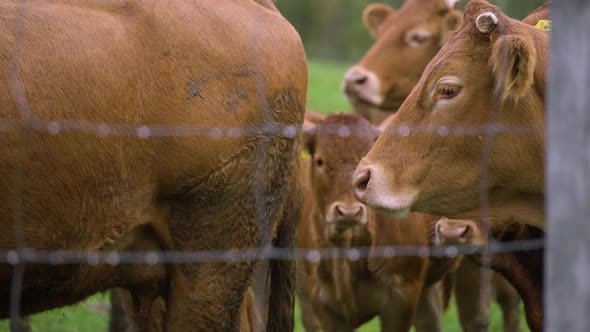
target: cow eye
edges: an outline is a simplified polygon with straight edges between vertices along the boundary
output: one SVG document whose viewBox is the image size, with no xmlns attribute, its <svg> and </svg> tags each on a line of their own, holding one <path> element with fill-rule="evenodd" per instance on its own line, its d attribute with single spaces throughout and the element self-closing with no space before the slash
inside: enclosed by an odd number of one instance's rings
<svg viewBox="0 0 590 332">
<path fill-rule="evenodd" d="M 319 158 L 316 158 L 315 162 L 317 167 L 323 167 L 324 164 L 323 159 Z"/>
<path fill-rule="evenodd" d="M 455 97 L 460 93 L 462 89 L 462 85 L 452 82 L 445 82 L 443 81 L 438 84 L 435 91 L 433 95 L 433 103 L 437 103 L 438 101 L 451 99 Z"/>
<path fill-rule="evenodd" d="M 460 89 L 460 87 L 451 85 L 443 85 L 439 87 L 438 94 L 440 98 L 447 99 L 451 98 L 457 95 Z"/>
</svg>

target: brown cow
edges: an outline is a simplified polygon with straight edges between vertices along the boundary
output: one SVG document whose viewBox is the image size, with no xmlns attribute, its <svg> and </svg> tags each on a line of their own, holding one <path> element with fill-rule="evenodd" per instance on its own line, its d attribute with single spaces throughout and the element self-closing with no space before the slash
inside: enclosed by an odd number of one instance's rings
<svg viewBox="0 0 590 332">
<path fill-rule="evenodd" d="M 306 96 L 307 72 L 305 55 L 299 36 L 289 23 L 265 1 L 266 7 L 252 0 L 136 1 L 45 1 L 27 2 L 8 0 L 0 3 L 0 148 L 0 211 L 0 250 L 14 250 L 23 245 L 34 250 L 59 250 L 85 253 L 140 249 L 146 247 L 178 251 L 221 250 L 289 245 L 298 216 L 298 147 L 295 126 L 303 121 Z M 113 287 L 130 289 L 139 314 L 150 313 L 152 300 L 160 296 L 166 301 L 165 327 L 167 331 L 235 331 L 240 325 L 239 312 L 256 263 L 252 261 L 237 260 L 230 262 L 187 263 L 175 265 L 91 264 L 50 265 L 27 263 L 22 284 L 21 314 L 29 314 L 80 301 L 90 295 Z M 292 331 L 294 272 L 290 261 L 271 261 L 269 331 Z M 10 282 L 16 267 L 3 262 L 0 268 L 0 318 L 9 316 Z"/>
<path fill-rule="evenodd" d="M 383 119 L 393 114 L 417 83 L 425 67 L 445 42 L 450 31 L 458 27 L 462 19 L 457 1 L 429 0 L 425 1 L 407 0 L 398 12 L 385 4 L 369 4 L 363 14 L 365 24 L 377 40 L 359 63 L 350 69 L 345 76 L 343 88 L 355 110 L 381 129 L 385 128 L 390 119 Z M 501 277 L 495 274 L 487 276 L 490 272 L 481 269 L 468 260 L 464 260 L 458 270 L 454 289 L 460 320 L 465 331 L 481 331 L 482 326 L 487 326 L 489 309 L 487 305 L 492 289 L 486 289 L 481 281 L 492 278 L 497 299 L 502 309 L 506 331 L 519 331 L 519 298 L 515 290 Z M 385 99 L 380 105 L 371 105 L 371 99 Z M 370 97 L 375 95 L 387 97 Z"/>
<path fill-rule="evenodd" d="M 369 206 L 388 211 L 398 218 L 403 218 L 411 211 L 439 214 L 455 218 L 477 217 L 482 191 L 487 195 L 491 215 L 498 221 L 511 220 L 544 228 L 543 213 L 544 106 L 545 66 L 550 39 L 548 34 L 525 23 L 508 18 L 496 7 L 483 0 L 473 0 L 467 6 L 462 25 L 427 67 L 420 81 L 379 139 L 357 168 L 354 179 L 357 197 Z"/>
<path fill-rule="evenodd" d="M 417 309 L 416 331 L 440 331 L 441 304 L 439 283 L 456 259 L 441 259 L 437 261 L 423 257 L 398 257 L 383 259 L 377 257 L 352 259 L 334 258 L 318 261 L 304 261 L 304 269 L 300 270 L 298 284 L 304 324 L 307 331 L 318 331 L 321 327 L 325 331 L 351 331 L 376 316 L 380 316 L 382 331 L 409 331 Z M 298 229 L 298 247 L 309 249 L 328 249 L 396 245 L 406 245 L 425 246 L 429 244 L 431 222 L 439 218 L 422 215 L 412 215 L 409 221 L 393 222 L 367 208 L 355 199 L 350 183 L 352 174 L 361 156 L 368 151 L 378 135 L 377 130 L 357 114 L 331 114 L 306 134 L 306 145 L 311 157 L 303 160 L 302 185 L 305 192 L 302 219 Z"/>
<path fill-rule="evenodd" d="M 534 250 L 496 253 L 489 256 L 489 266 L 503 275 L 516 287 L 523 299 L 527 322 L 532 332 L 543 332 L 543 292 L 544 250 L 539 248 Z M 461 245 L 459 244 L 482 245 L 488 244 L 488 237 L 490 233 L 488 224 L 472 220 L 450 220 L 443 217 L 436 225 L 435 238 L 439 244 Z M 544 237 L 544 232 L 535 227 L 516 223 L 508 224 L 503 223 L 501 227 L 492 227 L 491 232 L 492 238 L 498 241 L 506 242 L 510 241 L 538 239 Z M 482 255 L 468 256 L 473 258 L 482 265 Z"/>
<path fill-rule="evenodd" d="M 377 3 L 368 5 L 363 12 L 363 22 L 376 40 L 374 44 L 357 64 L 348 70 L 344 78 L 343 89 L 356 112 L 360 113 L 375 125 L 381 123 L 383 119 L 397 110 L 418 81 L 425 67 L 446 41 L 448 33 L 458 27 L 461 21 L 461 12 L 458 8 L 459 0 L 406 0 L 400 9 L 396 10 L 384 4 Z"/>
</svg>

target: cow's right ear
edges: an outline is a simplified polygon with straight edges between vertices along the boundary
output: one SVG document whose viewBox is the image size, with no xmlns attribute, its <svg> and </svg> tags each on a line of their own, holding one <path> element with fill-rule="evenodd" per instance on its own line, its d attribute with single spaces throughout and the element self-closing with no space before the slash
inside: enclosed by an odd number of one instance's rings
<svg viewBox="0 0 590 332">
<path fill-rule="evenodd" d="M 302 131 L 303 143 L 303 149 L 309 153 L 309 154 L 313 154 L 314 152 L 314 141 L 316 129 L 316 124 L 306 119 L 305 118 L 303 125 Z"/>
<path fill-rule="evenodd" d="M 388 17 L 396 11 L 393 8 L 387 5 L 379 3 L 375 3 L 367 6 L 363 13 L 363 19 L 364 23 L 373 37 L 377 39 L 384 27 L 384 24 Z"/>
</svg>

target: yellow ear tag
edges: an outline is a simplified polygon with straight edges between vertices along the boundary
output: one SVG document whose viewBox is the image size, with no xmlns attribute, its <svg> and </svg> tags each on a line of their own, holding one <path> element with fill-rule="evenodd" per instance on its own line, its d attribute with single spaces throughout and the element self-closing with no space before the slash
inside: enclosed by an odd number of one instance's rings
<svg viewBox="0 0 590 332">
<path fill-rule="evenodd" d="M 552 24 L 551 20 L 539 20 L 535 27 L 536 28 L 543 31 L 550 32 L 552 29 Z"/>
<path fill-rule="evenodd" d="M 309 152 L 307 150 L 303 149 L 301 151 L 301 159 L 303 159 L 304 160 L 309 158 L 310 156 Z"/>
</svg>

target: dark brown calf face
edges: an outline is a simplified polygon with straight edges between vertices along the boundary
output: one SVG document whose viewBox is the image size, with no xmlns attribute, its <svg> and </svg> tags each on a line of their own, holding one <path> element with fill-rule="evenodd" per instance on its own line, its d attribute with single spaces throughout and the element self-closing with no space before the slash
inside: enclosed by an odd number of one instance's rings
<svg viewBox="0 0 590 332">
<path fill-rule="evenodd" d="M 461 18 L 461 12 L 455 8 L 459 0 L 407 0 L 398 12 L 385 4 L 372 4 L 366 7 L 363 16 L 365 24 L 376 39 L 374 44 L 360 61 L 345 74 L 343 89 L 352 104 L 357 107 L 368 105 L 386 110 L 397 110 L 411 90 L 415 86 L 428 62 L 432 59 L 447 39 L 448 32 L 454 29 L 459 25 Z"/>
<path fill-rule="evenodd" d="M 378 136 L 378 131 L 365 120 L 356 114 L 334 114 L 327 117 L 316 125 L 305 132 L 305 145 L 311 156 L 310 182 L 313 195 L 314 204 L 321 220 L 325 222 L 326 226 L 338 233 L 354 226 L 367 224 L 369 210 L 356 199 L 351 186 L 352 176 L 361 157 L 367 153 Z"/>
<path fill-rule="evenodd" d="M 371 150 L 357 168 L 354 183 L 357 197 L 369 206 L 389 211 L 403 218 L 411 211 L 454 217 L 479 208 L 482 187 L 489 192 L 490 201 L 500 204 L 520 195 L 542 195 L 543 187 L 545 63 L 549 45 L 549 34 L 507 17 L 495 7 L 484 1 L 474 0 L 467 6 L 462 25 L 427 67 L 420 81 Z"/>
</svg>

